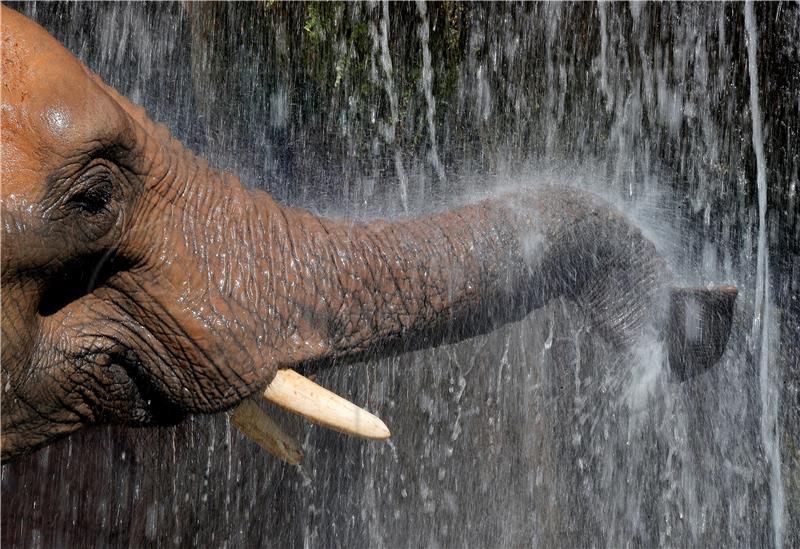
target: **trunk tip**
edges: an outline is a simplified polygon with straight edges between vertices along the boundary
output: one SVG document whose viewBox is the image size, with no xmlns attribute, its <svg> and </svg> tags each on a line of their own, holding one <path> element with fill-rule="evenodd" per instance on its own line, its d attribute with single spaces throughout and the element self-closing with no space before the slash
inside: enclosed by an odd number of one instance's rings
<svg viewBox="0 0 800 549">
<path fill-rule="evenodd" d="M 670 291 L 669 310 L 666 335 L 670 370 L 677 380 L 684 381 L 701 374 L 711 368 L 721 359 L 728 342 L 732 325 L 735 300 L 738 294 L 738 288 L 730 285 L 723 285 L 712 288 L 674 288 Z"/>
</svg>

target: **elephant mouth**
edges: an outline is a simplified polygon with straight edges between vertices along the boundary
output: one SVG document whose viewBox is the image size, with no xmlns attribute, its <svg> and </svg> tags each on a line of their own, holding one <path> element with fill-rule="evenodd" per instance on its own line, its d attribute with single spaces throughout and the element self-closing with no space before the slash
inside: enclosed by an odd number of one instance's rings
<svg viewBox="0 0 800 549">
<path fill-rule="evenodd" d="M 104 422 L 114 420 L 123 423 L 130 423 L 146 425 L 159 425 L 164 426 L 177 424 L 187 417 L 188 413 L 171 400 L 169 396 L 159 389 L 148 374 L 144 363 L 135 351 L 128 350 L 123 352 L 111 353 L 109 363 L 105 368 L 109 375 L 119 379 L 120 386 L 126 387 L 128 408 L 122 411 L 116 398 L 101 406 L 97 418 Z"/>
<path fill-rule="evenodd" d="M 49 400 L 38 403 L 31 393 L 16 393 L 3 398 L 3 424 L 1 442 L 3 463 L 12 461 L 54 441 L 67 436 L 85 426 L 96 424 L 117 424 L 145 426 L 165 426 L 177 424 L 189 415 L 178 406 L 151 381 L 145 367 L 134 352 L 114 350 L 64 355 L 63 359 L 77 366 L 68 378 L 57 378 L 50 384 L 48 379 L 39 379 L 36 390 L 51 395 Z"/>
<path fill-rule="evenodd" d="M 245 399 L 231 413 L 231 421 L 242 433 L 273 455 L 291 464 L 299 464 L 304 457 L 299 445 L 276 424 L 256 402 L 259 397 L 288 411 L 297 414 L 314 423 L 353 436 L 375 440 L 389 439 L 390 431 L 379 418 L 294 371 L 287 369 L 278 371 L 272 381 L 260 395 Z M 164 426 L 178 424 L 190 414 L 154 381 L 152 364 L 133 349 L 121 349 L 117 346 L 90 359 L 95 369 L 103 372 L 102 387 L 118 387 L 114 394 L 106 393 L 100 398 L 94 398 L 94 421 L 102 423 L 119 423 L 135 425 Z"/>
</svg>

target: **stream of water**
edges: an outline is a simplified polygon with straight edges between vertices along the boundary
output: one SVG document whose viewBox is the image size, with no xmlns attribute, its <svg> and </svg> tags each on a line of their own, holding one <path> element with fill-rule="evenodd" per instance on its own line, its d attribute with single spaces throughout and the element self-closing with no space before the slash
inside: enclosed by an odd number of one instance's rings
<svg viewBox="0 0 800 549">
<path fill-rule="evenodd" d="M 322 373 L 317 381 L 376 413 L 390 426 L 394 437 L 385 445 L 347 439 L 274 411 L 276 419 L 303 444 L 307 459 L 297 468 L 274 461 L 232 429 L 224 415 L 193 418 L 180 427 L 162 430 L 100 429 L 75 435 L 3 469 L 3 547 L 110 546 L 581 547 L 788 547 L 800 545 L 800 418 L 798 414 L 800 339 L 800 225 L 797 192 L 800 163 L 800 3 L 751 4 L 422 3 L 287 4 L 279 3 L 13 4 L 45 27 L 109 83 L 140 104 L 198 153 L 282 201 L 328 214 L 363 218 L 415 214 L 508 188 L 548 182 L 585 188 L 609 198 L 643 228 L 684 285 L 735 284 L 740 290 L 729 347 L 717 368 L 682 385 L 669 382 L 657 344 L 643 344 L 622 375 L 614 349 L 593 335 L 580 311 L 569 302 L 555 302 L 514 325 L 462 343 Z"/>
<path fill-rule="evenodd" d="M 773 306 L 770 302 L 769 253 L 766 234 L 767 194 L 766 164 L 763 139 L 763 126 L 760 105 L 757 62 L 758 34 L 752 1 L 745 5 L 745 26 L 747 31 L 748 69 L 750 84 L 750 109 L 752 117 L 752 139 L 756 160 L 756 171 L 759 211 L 754 322 L 753 322 L 755 353 L 758 357 L 761 401 L 761 437 L 770 470 L 771 513 L 774 542 L 776 548 L 782 547 L 784 531 L 784 489 L 781 481 L 780 448 L 780 434 L 777 426 L 779 402 L 774 378 L 776 374 L 771 367 L 770 356 L 770 331 Z"/>
</svg>

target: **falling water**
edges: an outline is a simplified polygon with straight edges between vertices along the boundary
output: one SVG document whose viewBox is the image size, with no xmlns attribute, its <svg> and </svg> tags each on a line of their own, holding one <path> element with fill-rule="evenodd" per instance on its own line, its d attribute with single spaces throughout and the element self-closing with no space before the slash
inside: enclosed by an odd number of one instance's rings
<svg viewBox="0 0 800 549">
<path fill-rule="evenodd" d="M 775 548 L 782 547 L 783 532 L 784 492 L 781 480 L 780 457 L 780 434 L 777 423 L 778 419 L 778 395 L 773 383 L 769 357 L 771 311 L 769 285 L 768 256 L 766 229 L 767 194 L 766 166 L 762 130 L 762 120 L 759 99 L 757 56 L 758 36 L 752 2 L 748 1 L 745 6 L 745 26 L 747 31 L 748 69 L 750 84 L 750 103 L 752 120 L 753 146 L 755 152 L 759 211 L 755 300 L 755 313 L 753 325 L 754 352 L 759 358 L 759 375 L 761 398 L 761 435 L 767 459 L 770 466 L 770 485 L 772 524 Z"/>
<path fill-rule="evenodd" d="M 439 158 L 436 134 L 435 118 L 436 114 L 435 99 L 433 95 L 432 86 L 433 76 L 431 66 L 431 55 L 428 43 L 429 29 L 429 20 L 427 16 L 427 10 L 426 3 L 422 0 L 417 0 L 417 7 L 421 19 L 419 27 L 419 35 L 422 48 L 423 59 L 422 78 L 422 83 L 424 91 L 426 104 L 426 115 L 428 127 L 428 132 L 431 144 L 430 151 L 430 161 L 436 172 L 440 180 L 445 180 L 445 175 L 444 169 Z"/>
<path fill-rule="evenodd" d="M 800 5 L 792 4 L 381 3 L 313 4 L 263 3 L 30 3 L 16 6 L 42 24 L 108 82 L 145 107 L 195 151 L 282 201 L 326 214 L 361 217 L 411 215 L 508 188 L 549 182 L 589 189 L 616 203 L 656 244 L 680 285 L 735 284 L 740 290 L 729 347 L 716 369 L 681 385 L 668 381 L 659 342 L 645 337 L 625 359 L 591 330 L 580 310 L 568 301 L 553 303 L 513 325 L 462 343 L 320 373 L 318 381 L 382 416 L 394 433 L 387 445 L 351 440 L 269 410 L 306 450 L 306 462 L 294 468 L 267 457 L 230 426 L 225 416 L 198 417 L 166 430 L 98 429 L 73 436 L 2 470 L 2 546 L 255 546 L 356 547 L 799 546 L 800 535 L 800 417 L 797 410 L 800 350 L 800 235 L 796 192 L 800 162 Z"/>
<path fill-rule="evenodd" d="M 392 61 L 389 45 L 389 5 L 388 0 L 383 0 L 382 5 L 382 14 L 379 26 L 379 33 L 373 24 L 370 31 L 373 36 L 373 48 L 377 49 L 376 43 L 379 43 L 380 52 L 378 56 L 380 60 L 384 75 L 384 79 L 375 78 L 384 83 L 390 106 L 390 123 L 385 125 L 383 131 L 386 142 L 394 147 L 395 168 L 400 188 L 400 196 L 404 211 L 408 213 L 408 180 L 405 170 L 400 150 L 396 145 L 396 138 L 398 118 L 398 100 L 394 85 Z"/>
</svg>

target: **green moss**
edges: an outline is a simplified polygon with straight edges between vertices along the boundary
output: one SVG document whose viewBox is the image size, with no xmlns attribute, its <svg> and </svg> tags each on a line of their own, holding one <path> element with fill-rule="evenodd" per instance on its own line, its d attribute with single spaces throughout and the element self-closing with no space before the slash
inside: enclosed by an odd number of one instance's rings
<svg viewBox="0 0 800 549">
<path fill-rule="evenodd" d="M 324 39 L 324 29 L 322 21 L 320 19 L 320 14 L 317 3 L 309 3 L 307 11 L 304 26 L 304 31 L 313 42 L 318 42 Z"/>
</svg>

